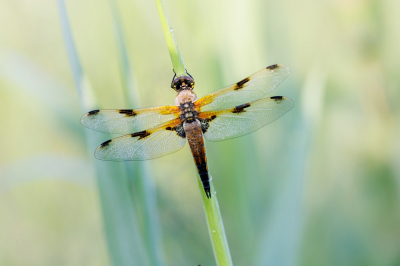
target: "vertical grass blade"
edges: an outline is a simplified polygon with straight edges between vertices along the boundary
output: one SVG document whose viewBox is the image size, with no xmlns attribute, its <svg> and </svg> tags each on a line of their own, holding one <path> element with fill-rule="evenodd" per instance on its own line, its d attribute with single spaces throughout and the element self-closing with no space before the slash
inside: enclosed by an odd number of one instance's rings
<svg viewBox="0 0 400 266">
<path fill-rule="evenodd" d="M 85 109 L 84 105 L 84 99 L 85 99 L 82 88 L 84 76 L 83 72 L 77 53 L 75 45 L 73 39 L 71 30 L 64 1 L 62 0 L 58 0 L 58 4 L 60 15 L 60 19 L 62 30 L 63 35 L 69 61 L 71 68 L 73 78 L 79 97 L 81 108 L 83 110 Z"/>
<path fill-rule="evenodd" d="M 161 0 L 156 0 L 156 3 L 163 31 L 166 41 L 170 56 L 173 66 L 175 72 L 178 77 L 186 74 L 185 68 L 184 64 L 183 59 L 178 49 L 178 47 L 173 34 L 173 30 L 169 23 L 163 4 Z"/>
<path fill-rule="evenodd" d="M 150 265 L 144 251 L 143 242 L 141 237 L 134 205 L 132 191 L 129 187 L 129 177 L 126 173 L 126 170 L 121 163 L 105 162 L 95 160 L 95 167 L 106 237 L 110 258 L 112 265 L 124 266 L 125 265 Z M 85 76 L 78 57 L 72 35 L 64 1 L 59 0 L 58 4 L 63 35 L 74 80 L 79 96 L 82 113 L 96 108 L 97 104 L 88 81 Z M 101 141 L 95 133 L 85 130 L 89 153 L 92 154 L 95 149 L 102 140 L 104 140 L 104 134 Z"/>
<path fill-rule="evenodd" d="M 210 179 L 210 184 L 212 196 L 209 200 L 205 193 L 199 175 L 198 177 L 198 183 L 206 218 L 212 245 L 215 258 L 218 266 L 228 266 L 232 265 L 231 257 L 225 233 L 221 215 L 220 213 L 216 195 L 212 182 Z M 156 2 L 160 18 L 164 34 L 167 44 L 174 69 L 177 76 L 185 75 L 186 72 L 183 61 L 174 38 L 172 29 L 170 26 L 161 0 L 156 0 Z M 211 173 L 209 173 L 210 177 L 211 178 Z"/>
<path fill-rule="evenodd" d="M 127 105 L 132 107 L 137 107 L 138 103 L 139 91 L 134 89 L 134 85 L 133 72 L 129 60 L 124 38 L 122 24 L 120 18 L 120 14 L 118 6 L 116 2 L 117 1 L 109 0 L 111 8 L 117 47 L 118 59 L 120 67 L 121 79 L 123 87 L 124 97 Z"/>
<path fill-rule="evenodd" d="M 303 206 L 303 200 L 304 182 L 307 177 L 312 150 L 312 142 L 320 116 L 323 112 L 322 107 L 325 82 L 324 74 L 320 72 L 320 67 L 315 67 L 316 70 L 309 73 L 302 91 L 301 97 L 302 107 L 300 111 L 296 113 L 297 116 L 294 125 L 294 130 L 290 130 L 291 134 L 288 138 L 294 140 L 288 160 L 291 166 L 288 172 L 291 177 L 290 181 L 284 192 L 279 197 L 275 205 L 271 215 L 271 221 L 261 240 L 259 247 L 259 254 L 255 265 L 263 266 L 263 265 L 286 266 L 296 265 L 296 263 L 299 259 L 300 246 L 303 228 L 304 213 Z"/>
<path fill-rule="evenodd" d="M 202 183 L 200 178 L 198 175 L 198 186 L 201 194 L 203 206 L 206 218 L 213 249 L 214 255 L 218 266 L 229 266 L 233 265 L 226 237 L 221 215 L 217 199 L 216 192 L 211 179 L 210 184 L 212 198 L 208 199 L 204 191 Z M 211 173 L 210 175 L 210 180 L 211 178 Z"/>
<path fill-rule="evenodd" d="M 130 186 L 135 188 L 136 200 L 136 204 L 138 208 L 139 215 L 142 219 L 142 228 L 143 236 L 151 265 L 164 265 L 164 252 L 162 246 L 162 242 L 161 227 L 159 223 L 159 216 L 156 201 L 156 192 L 154 186 L 151 182 L 151 172 L 148 168 L 146 162 L 125 162 L 127 172 L 130 177 Z M 123 87 L 127 108 L 139 108 L 139 91 L 135 89 L 133 77 L 133 73 L 126 48 L 122 25 L 120 17 L 120 12 L 117 2 L 110 0 L 110 4 L 112 12 L 112 16 L 114 24 L 115 34 L 118 49 L 117 50 Z"/>
</svg>

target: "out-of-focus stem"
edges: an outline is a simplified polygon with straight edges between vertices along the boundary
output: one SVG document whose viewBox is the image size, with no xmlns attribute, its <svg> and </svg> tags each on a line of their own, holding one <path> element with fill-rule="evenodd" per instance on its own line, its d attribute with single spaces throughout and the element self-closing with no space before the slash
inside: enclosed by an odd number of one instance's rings
<svg viewBox="0 0 400 266">
<path fill-rule="evenodd" d="M 213 249 L 214 255 L 218 266 L 229 266 L 233 265 L 226 237 L 221 215 L 220 212 L 216 194 L 212 181 L 210 180 L 211 198 L 207 198 L 203 188 L 202 183 L 198 175 L 198 185 L 202 199 L 203 206 L 206 218 Z"/>
<path fill-rule="evenodd" d="M 161 0 L 156 0 L 156 3 L 163 31 L 166 41 L 170 56 L 173 66 L 173 68 L 175 72 L 178 77 L 186 74 L 185 68 L 183 60 L 179 51 L 173 34 L 173 30 L 170 26 L 169 21 L 166 15 L 166 13 Z"/>
</svg>

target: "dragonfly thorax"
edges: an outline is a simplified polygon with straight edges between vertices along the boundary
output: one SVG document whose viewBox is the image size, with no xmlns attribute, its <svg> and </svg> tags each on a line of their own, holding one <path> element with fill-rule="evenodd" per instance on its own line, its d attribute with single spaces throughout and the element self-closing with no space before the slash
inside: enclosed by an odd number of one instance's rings
<svg viewBox="0 0 400 266">
<path fill-rule="evenodd" d="M 198 112 L 195 110 L 194 105 L 192 102 L 188 102 L 184 103 L 181 103 L 179 107 L 181 111 L 180 115 L 180 119 L 184 122 L 186 122 L 190 123 L 198 119 Z"/>
<path fill-rule="evenodd" d="M 197 97 L 195 93 L 191 90 L 184 90 L 180 91 L 175 99 L 175 104 L 176 106 L 180 106 L 185 103 L 194 103 L 197 99 Z"/>
</svg>

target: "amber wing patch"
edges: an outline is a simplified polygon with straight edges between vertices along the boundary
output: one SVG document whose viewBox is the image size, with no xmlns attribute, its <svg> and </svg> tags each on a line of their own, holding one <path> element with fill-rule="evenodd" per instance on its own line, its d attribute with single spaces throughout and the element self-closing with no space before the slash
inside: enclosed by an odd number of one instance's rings
<svg viewBox="0 0 400 266">
<path fill-rule="evenodd" d="M 81 124 L 87 128 L 108 133 L 123 134 L 121 135 L 130 134 L 133 132 L 138 132 L 161 125 L 161 124 L 179 117 L 180 111 L 179 106 L 160 106 L 162 107 L 135 109 L 124 109 L 94 110 L 87 113 L 81 118 Z"/>
</svg>

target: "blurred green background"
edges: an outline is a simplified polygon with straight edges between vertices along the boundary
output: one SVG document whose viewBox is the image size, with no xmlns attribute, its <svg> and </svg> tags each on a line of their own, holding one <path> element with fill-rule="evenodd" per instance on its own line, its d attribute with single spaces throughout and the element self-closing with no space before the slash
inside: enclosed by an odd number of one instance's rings
<svg viewBox="0 0 400 266">
<path fill-rule="evenodd" d="M 195 91 L 199 97 L 240 80 L 266 66 L 278 63 L 291 67 L 291 75 L 269 96 L 282 95 L 294 99 L 295 107 L 280 119 L 252 134 L 223 142 L 206 143 L 209 164 L 217 194 L 234 265 L 400 265 L 400 140 L 399 136 L 400 100 L 400 0 L 248 1 L 189 1 L 165 0 L 164 4 L 187 69 L 196 81 Z M 140 164 L 94 162 L 93 149 L 110 136 L 84 129 L 78 122 L 84 111 L 74 83 L 60 21 L 60 11 L 56 1 L 3 0 L 0 4 L 0 119 L 1 123 L 0 158 L 0 265 L 215 265 L 196 181 L 196 170 L 188 146 L 174 154 Z M 68 0 L 66 7 L 75 44 L 82 67 L 101 108 L 114 109 L 131 107 L 125 99 L 119 59 L 119 44 L 110 1 L 86 1 Z M 134 1 L 122 0 L 117 2 L 120 20 L 134 83 L 136 107 L 173 104 L 176 93 L 169 87 L 173 74 L 171 64 L 154 1 Z M 86 139 L 95 143 L 87 148 Z"/>
</svg>

